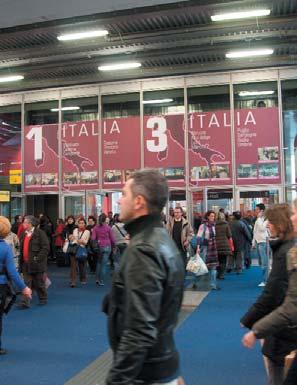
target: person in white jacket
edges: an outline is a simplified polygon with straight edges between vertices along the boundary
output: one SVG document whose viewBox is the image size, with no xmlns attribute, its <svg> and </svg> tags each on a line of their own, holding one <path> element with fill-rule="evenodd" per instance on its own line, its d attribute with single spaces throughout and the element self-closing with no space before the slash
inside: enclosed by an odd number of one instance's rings
<svg viewBox="0 0 297 385">
<path fill-rule="evenodd" d="M 262 282 L 257 286 L 262 287 L 265 286 L 268 278 L 269 270 L 269 256 L 268 247 L 269 249 L 268 240 L 269 237 L 267 229 L 267 221 L 264 216 L 265 206 L 263 203 L 258 203 L 255 210 L 257 217 L 254 228 L 253 235 L 252 248 L 256 248 L 259 261 L 260 266 L 261 265 L 263 273 L 263 277 Z"/>
</svg>

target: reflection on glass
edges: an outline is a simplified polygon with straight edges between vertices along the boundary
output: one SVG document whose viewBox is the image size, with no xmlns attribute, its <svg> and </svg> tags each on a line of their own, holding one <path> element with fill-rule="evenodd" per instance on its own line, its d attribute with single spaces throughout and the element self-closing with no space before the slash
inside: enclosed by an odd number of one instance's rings
<svg viewBox="0 0 297 385">
<path fill-rule="evenodd" d="M 258 83 L 252 83 L 236 84 L 233 86 L 234 92 L 234 105 L 235 109 L 255 108 L 276 107 L 278 106 L 277 82 L 260 82 Z"/>
<path fill-rule="evenodd" d="M 48 101 L 44 102 L 29 103 L 25 104 L 25 125 L 36 125 L 51 124 L 58 123 L 59 113 L 58 115 L 58 101 Z M 56 109 L 57 111 L 52 111 L 52 109 Z"/>
<path fill-rule="evenodd" d="M 297 183 L 297 80 L 290 80 L 286 81 L 283 81 L 281 85 L 282 89 L 283 118 L 284 144 L 285 175 L 285 179 L 287 184 L 293 184 Z"/>
<path fill-rule="evenodd" d="M 230 108 L 229 85 L 220 85 L 220 86 L 216 86 L 193 88 L 189 88 L 187 92 L 188 94 L 188 109 L 190 113 L 195 112 L 212 111 L 225 110 Z"/>
<path fill-rule="evenodd" d="M 22 169 L 21 162 L 21 105 L 8 106 L 0 107 L 0 184 L 2 189 L 13 191 L 21 191 L 21 178 L 15 178 L 16 173 Z"/>
<path fill-rule="evenodd" d="M 179 114 L 183 114 L 185 110 L 184 107 L 184 91 L 181 89 L 175 89 L 177 90 L 156 91 L 152 91 L 144 92 L 143 96 L 144 112 L 145 115 L 162 115 Z"/>
<path fill-rule="evenodd" d="M 115 118 L 133 116 L 140 116 L 140 97 L 139 93 L 131 93 L 129 94 L 108 95 L 102 96 L 102 118 Z"/>
<path fill-rule="evenodd" d="M 69 216 L 70 215 L 75 215 L 73 216 L 78 217 L 80 216 L 85 217 L 85 200 L 84 196 L 66 196 L 65 199 L 65 217 Z"/>
<path fill-rule="evenodd" d="M 62 121 L 65 122 L 70 122 L 70 121 L 74 122 L 92 120 L 98 120 L 98 97 L 85 97 L 87 98 L 66 99 L 62 101 Z"/>
</svg>

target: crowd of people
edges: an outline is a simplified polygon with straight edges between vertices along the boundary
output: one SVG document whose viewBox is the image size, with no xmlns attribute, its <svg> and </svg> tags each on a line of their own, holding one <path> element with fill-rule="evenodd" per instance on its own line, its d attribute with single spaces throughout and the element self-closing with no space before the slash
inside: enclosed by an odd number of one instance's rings
<svg viewBox="0 0 297 385">
<path fill-rule="evenodd" d="M 37 218 L 31 215 L 16 216 L 12 227 L 6 217 L 0 217 L 0 337 L 2 332 L 2 318 L 7 306 L 10 288 L 9 283 L 22 292 L 21 298 L 17 305 L 19 309 L 30 309 L 33 287 L 36 292 L 41 307 L 47 304 L 47 263 L 52 260 L 69 266 L 69 287 L 74 288 L 79 283 L 84 286 L 93 274 L 95 284 L 102 287 L 108 278 L 108 269 L 115 275 L 110 295 L 104 300 L 104 310 L 111 320 L 115 309 L 122 314 L 120 326 L 118 315 L 115 321 L 114 339 L 110 342 L 115 354 L 113 366 L 107 380 L 107 385 L 126 378 L 150 378 L 150 384 L 159 382 L 181 384 L 182 380 L 178 375 L 178 356 L 174 346 L 172 332 L 181 303 L 189 259 L 198 254 L 207 266 L 211 290 L 221 290 L 217 283 L 232 272 L 239 275 L 252 266 L 251 250 L 255 249 L 262 272 L 262 280 L 258 286 L 263 288 L 261 295 L 240 320 L 242 326 L 251 330 L 244 335 L 242 344 L 251 349 L 257 339 L 264 339 L 262 351 L 268 362 L 269 385 L 296 385 L 296 357 L 285 380 L 285 359 L 288 354 L 297 349 L 297 253 L 296 239 L 297 227 L 297 200 L 292 209 L 286 204 L 279 204 L 266 209 L 262 202 L 257 205 L 254 212 L 243 213 L 236 211 L 230 216 L 221 209 L 217 213 L 209 209 L 203 216 L 196 216 L 193 228 L 181 207 L 171 208 L 167 219 L 163 211 L 168 194 L 168 189 L 165 179 L 155 170 L 144 170 L 135 173 L 126 183 L 120 202 L 121 214 L 103 213 L 97 218 L 91 215 L 87 219 L 70 215 L 64 220 L 58 219 L 55 227 L 44 213 Z M 191 288 L 196 288 L 200 277 L 193 277 Z M 169 345 L 173 349 L 167 358 L 165 351 Z M 0 354 L 6 354 L 0 339 Z M 138 365 L 146 365 L 155 370 L 151 373 L 144 367 Z M 162 371 L 162 367 L 168 361 L 167 370 Z M 148 356 L 153 360 L 146 362 Z"/>
</svg>

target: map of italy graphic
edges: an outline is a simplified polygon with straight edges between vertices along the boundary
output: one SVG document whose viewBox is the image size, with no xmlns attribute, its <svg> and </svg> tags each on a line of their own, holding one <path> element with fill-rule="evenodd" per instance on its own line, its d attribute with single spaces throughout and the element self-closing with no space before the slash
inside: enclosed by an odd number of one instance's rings
<svg viewBox="0 0 297 385">
<path fill-rule="evenodd" d="M 53 135 L 48 135 L 48 138 L 43 137 L 42 140 L 43 150 L 42 155 L 42 159 L 35 161 L 36 167 L 40 168 L 46 164 L 46 154 L 51 152 L 54 156 L 58 158 L 58 143 L 57 138 Z M 71 163 L 71 165 L 75 167 L 77 172 L 82 172 L 86 170 L 85 165 L 93 166 L 94 164 L 92 160 L 86 157 L 76 154 L 69 154 L 65 155 L 63 150 L 61 150 L 63 154 L 63 158 Z M 65 145 L 67 145 L 63 139 L 62 141 L 62 149 L 63 149 Z"/>
<path fill-rule="evenodd" d="M 219 159 L 224 161 L 225 155 L 221 152 L 215 149 L 209 147 L 209 144 L 202 145 L 199 140 L 197 140 L 193 131 L 188 131 L 188 141 L 190 150 L 194 153 L 200 156 L 201 160 L 205 161 L 206 165 L 210 168 L 212 163 Z M 184 138 L 184 128 L 183 117 L 170 116 L 166 116 L 167 126 L 167 131 L 174 142 L 184 150 L 185 149 Z M 167 160 L 168 152 L 168 146 L 165 151 L 159 152 L 157 156 L 159 161 Z"/>
</svg>

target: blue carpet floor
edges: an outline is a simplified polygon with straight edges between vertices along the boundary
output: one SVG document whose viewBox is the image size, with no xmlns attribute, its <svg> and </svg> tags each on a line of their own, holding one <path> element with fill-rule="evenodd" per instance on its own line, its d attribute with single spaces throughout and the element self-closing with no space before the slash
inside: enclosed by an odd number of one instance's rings
<svg viewBox="0 0 297 385">
<path fill-rule="evenodd" d="M 49 289 L 49 304 L 44 307 L 37 306 L 36 294 L 32 302 L 32 308 L 28 310 L 21 310 L 13 309 L 4 321 L 3 346 L 8 349 L 8 354 L 0 358 L 0 385 L 62 385 L 70 378 L 79 372 L 86 366 L 108 349 L 106 326 L 106 318 L 101 311 L 101 304 L 103 296 L 108 290 L 108 286 L 100 287 L 96 286 L 94 276 L 90 275 L 88 284 L 83 287 L 69 288 L 68 268 L 51 268 L 49 274 L 53 282 Z"/>
<path fill-rule="evenodd" d="M 49 272 L 53 283 L 49 290 L 49 304 L 44 307 L 39 307 L 35 296 L 30 310 L 21 311 L 14 308 L 4 321 L 3 345 L 10 353 L 0 358 L 0 385 L 62 385 L 108 349 L 105 315 L 101 311 L 101 301 L 109 286 L 97 287 L 94 282 L 94 276 L 90 276 L 87 286 L 72 289 L 68 287 L 68 269 L 52 267 Z M 240 345 L 243 331 L 239 326 L 239 318 L 261 291 L 256 285 L 260 280 L 260 272 L 258 268 L 252 268 L 241 276 L 231 274 L 221 283 L 222 291 L 210 293 L 199 308 L 190 315 L 177 331 L 177 342 L 181 354 L 182 370 L 187 385 L 261 385 L 266 383 L 262 359 L 258 348 L 249 352 Z"/>
<path fill-rule="evenodd" d="M 197 309 L 191 315 L 177 331 L 177 342 L 181 357 L 182 373 L 188 385 L 262 385 L 267 383 L 263 361 L 258 343 L 254 350 L 248 350 L 241 345 L 241 339 L 246 329 L 240 328 L 240 318 L 261 292 L 257 285 L 261 281 L 262 273 L 258 267 L 252 267 L 241 275 L 227 274 L 226 279 L 220 282 L 221 291 L 211 292 Z"/>
</svg>

